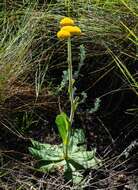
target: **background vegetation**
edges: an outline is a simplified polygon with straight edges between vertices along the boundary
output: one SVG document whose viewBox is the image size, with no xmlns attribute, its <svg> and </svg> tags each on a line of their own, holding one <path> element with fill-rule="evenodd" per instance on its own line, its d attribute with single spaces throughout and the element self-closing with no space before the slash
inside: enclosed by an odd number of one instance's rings
<svg viewBox="0 0 138 190">
<path fill-rule="evenodd" d="M 73 40 L 73 67 L 76 72 L 76 79 L 77 94 L 83 97 L 83 104 L 81 104 L 75 118 L 75 128 L 84 128 L 87 139 L 87 148 L 97 147 L 98 156 L 104 161 L 104 166 L 96 172 L 94 170 L 86 172 L 86 189 L 128 189 L 133 190 L 137 189 L 136 175 L 137 173 L 137 154 L 136 149 L 138 145 L 137 139 L 138 129 L 138 124 L 137 120 L 138 112 L 137 102 L 138 90 L 138 17 L 138 5 L 137 0 L 70 0 L 69 3 L 65 0 L 42 1 L 30 0 L 3 0 L 0 4 L 0 135 L 0 189 L 11 189 L 78 189 L 63 180 L 62 173 L 58 172 L 53 174 L 43 174 L 35 171 L 35 161 L 29 154 L 27 149 L 30 144 L 30 138 L 41 141 L 55 144 L 60 142 L 57 134 L 57 130 L 55 126 L 55 118 L 59 111 L 59 104 L 63 110 L 69 107 L 68 101 L 66 96 L 65 76 L 67 68 L 67 55 L 65 42 L 57 39 L 56 34 L 59 29 L 59 21 L 62 17 L 67 15 L 68 6 L 71 6 L 71 15 L 82 30 L 83 35 Z M 97 104 L 98 110 L 94 112 L 94 104 Z M 95 100 L 100 98 L 100 104 Z"/>
</svg>

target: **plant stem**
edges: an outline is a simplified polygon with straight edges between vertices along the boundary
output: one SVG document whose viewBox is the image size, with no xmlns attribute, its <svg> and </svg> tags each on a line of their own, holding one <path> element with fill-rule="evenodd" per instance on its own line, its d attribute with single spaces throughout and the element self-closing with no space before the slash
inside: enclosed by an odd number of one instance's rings
<svg viewBox="0 0 138 190">
<path fill-rule="evenodd" d="M 68 71 L 69 85 L 68 90 L 70 102 L 70 107 L 71 105 L 70 110 L 70 118 L 69 118 L 70 120 L 71 126 L 73 121 L 74 115 L 74 107 L 73 102 L 74 102 L 73 87 L 73 76 L 72 71 L 73 73 L 72 68 L 72 59 L 71 44 L 71 38 L 68 38 L 68 43 L 67 41 L 68 45 L 68 49 L 67 47 L 68 51 Z"/>
<path fill-rule="evenodd" d="M 65 0 L 65 7 L 67 7 L 67 13 L 69 17 L 70 15 L 70 6 L 71 4 L 70 0 Z"/>
<path fill-rule="evenodd" d="M 70 128 L 68 129 L 67 140 L 67 144 L 65 146 L 65 159 L 68 159 L 68 149 L 69 141 L 71 133 L 71 126 L 73 122 L 74 114 L 74 102 L 73 87 L 73 76 L 72 71 L 73 73 L 72 69 L 73 71 L 72 66 L 72 58 L 71 43 L 71 38 L 68 38 L 67 45 L 67 49 L 68 57 L 67 62 L 68 60 L 68 81 L 69 79 L 68 91 L 70 103 L 70 118 L 69 116 L 70 124 Z"/>
</svg>

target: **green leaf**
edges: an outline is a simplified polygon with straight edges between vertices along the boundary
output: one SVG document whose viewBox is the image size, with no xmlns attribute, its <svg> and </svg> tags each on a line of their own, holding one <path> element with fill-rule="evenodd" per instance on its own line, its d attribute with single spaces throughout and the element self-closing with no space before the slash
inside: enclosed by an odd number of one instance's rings
<svg viewBox="0 0 138 190">
<path fill-rule="evenodd" d="M 86 150 L 85 135 L 83 131 L 83 129 L 76 129 L 73 131 L 73 135 L 71 136 L 70 143 L 70 152 L 72 155 L 73 152 L 84 151 Z"/>
<path fill-rule="evenodd" d="M 74 153 L 72 153 L 71 158 L 74 159 L 85 160 L 89 160 L 95 157 L 95 154 L 96 150 L 95 149 L 91 151 L 81 151 Z"/>
<path fill-rule="evenodd" d="M 94 158 L 88 161 L 86 161 L 88 162 L 83 164 L 85 165 L 83 165 L 85 169 L 91 169 L 89 168 L 93 169 L 97 169 L 102 166 L 102 161 L 99 159 L 95 157 Z"/>
<path fill-rule="evenodd" d="M 63 145 L 62 144 L 58 145 L 53 145 L 45 143 L 41 143 L 37 141 L 33 140 L 31 140 L 31 142 L 34 148 L 39 150 L 44 149 L 50 150 L 49 149 L 54 151 L 58 151 L 60 148 L 62 152 L 63 151 L 62 148 L 63 150 Z"/>
<path fill-rule="evenodd" d="M 38 150 L 34 148 L 29 147 L 29 150 L 31 154 L 35 157 L 36 157 L 41 160 L 54 161 L 58 161 L 63 159 L 63 151 L 60 150 L 62 149 L 53 150 L 55 149 L 42 149 Z"/>
<path fill-rule="evenodd" d="M 85 135 L 83 129 L 75 129 L 72 137 L 74 143 L 79 144 L 84 144 L 85 142 Z"/>
<path fill-rule="evenodd" d="M 72 176 L 73 184 L 76 185 L 81 185 L 83 182 L 84 177 L 83 176 L 80 172 L 76 171 L 77 172 L 73 172 Z"/>
<path fill-rule="evenodd" d="M 49 144 L 41 143 L 32 139 L 31 138 L 31 142 L 34 148 L 39 150 L 44 149 L 49 149 L 53 148 L 53 145 Z"/>
<path fill-rule="evenodd" d="M 51 163 L 40 167 L 39 170 L 43 172 L 54 172 L 55 170 L 64 171 L 65 165 L 66 165 L 66 161 L 65 160 L 61 160 L 63 161 L 55 162 Z"/>
<path fill-rule="evenodd" d="M 91 168 L 96 169 L 100 166 L 101 166 L 101 160 L 96 158 L 95 154 L 96 150 L 95 149 L 91 151 L 82 151 L 75 153 L 74 152 L 71 156 L 71 159 L 76 162 L 82 166 L 86 169 L 87 169 Z"/>
<path fill-rule="evenodd" d="M 66 114 L 67 113 L 62 112 L 61 114 L 57 115 L 56 119 L 55 123 L 56 122 L 60 136 L 61 136 L 63 143 L 64 144 L 66 145 L 68 142 L 67 143 L 68 139 L 68 134 L 70 130 L 71 125 L 68 117 Z"/>
<path fill-rule="evenodd" d="M 69 181 L 70 179 L 74 185 L 77 185 L 81 183 L 83 179 L 83 175 L 81 174 L 76 166 L 76 164 L 73 164 L 75 163 L 71 161 L 73 160 L 68 160 L 66 166 L 66 171 L 64 173 L 65 179 Z"/>
</svg>

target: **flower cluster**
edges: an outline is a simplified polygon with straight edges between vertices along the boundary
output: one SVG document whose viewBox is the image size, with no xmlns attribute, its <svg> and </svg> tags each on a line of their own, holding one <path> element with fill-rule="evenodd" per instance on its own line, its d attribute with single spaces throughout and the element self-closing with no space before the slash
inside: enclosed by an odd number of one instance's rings
<svg viewBox="0 0 138 190">
<path fill-rule="evenodd" d="M 58 30 L 57 37 L 60 39 L 68 39 L 68 38 L 73 36 L 75 35 L 79 35 L 81 34 L 81 30 L 77 25 L 76 27 L 74 21 L 70 18 L 68 17 L 63 18 L 60 22 L 60 24 L 61 28 L 59 32 Z"/>
</svg>

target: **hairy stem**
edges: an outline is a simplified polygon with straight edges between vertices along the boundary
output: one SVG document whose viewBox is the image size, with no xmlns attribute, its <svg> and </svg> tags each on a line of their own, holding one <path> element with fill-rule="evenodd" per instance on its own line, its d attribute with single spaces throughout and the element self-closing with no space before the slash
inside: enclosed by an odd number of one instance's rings
<svg viewBox="0 0 138 190">
<path fill-rule="evenodd" d="M 70 103 L 70 120 L 71 126 L 73 121 L 74 115 L 74 107 L 73 102 L 74 102 L 73 87 L 73 76 L 72 71 L 73 73 L 72 68 L 72 59 L 71 44 L 71 40 L 69 37 L 68 42 L 68 71 L 69 85 L 68 91 L 69 95 Z"/>
<path fill-rule="evenodd" d="M 70 121 L 70 125 L 72 125 L 74 116 L 74 102 L 73 87 L 73 76 L 72 71 L 73 73 L 72 69 L 73 71 L 72 66 L 72 58 L 71 43 L 71 38 L 68 38 L 67 44 L 68 58 L 68 81 L 69 79 L 68 91 L 70 103 L 70 115 L 69 119 Z M 67 137 L 67 144 L 65 146 L 65 158 L 68 159 L 68 149 L 69 141 L 71 133 L 71 126 L 70 126 Z"/>
<path fill-rule="evenodd" d="M 69 0 L 65 0 L 65 7 L 67 7 L 67 13 L 69 17 L 70 15 L 70 11 L 71 1 Z"/>
</svg>

